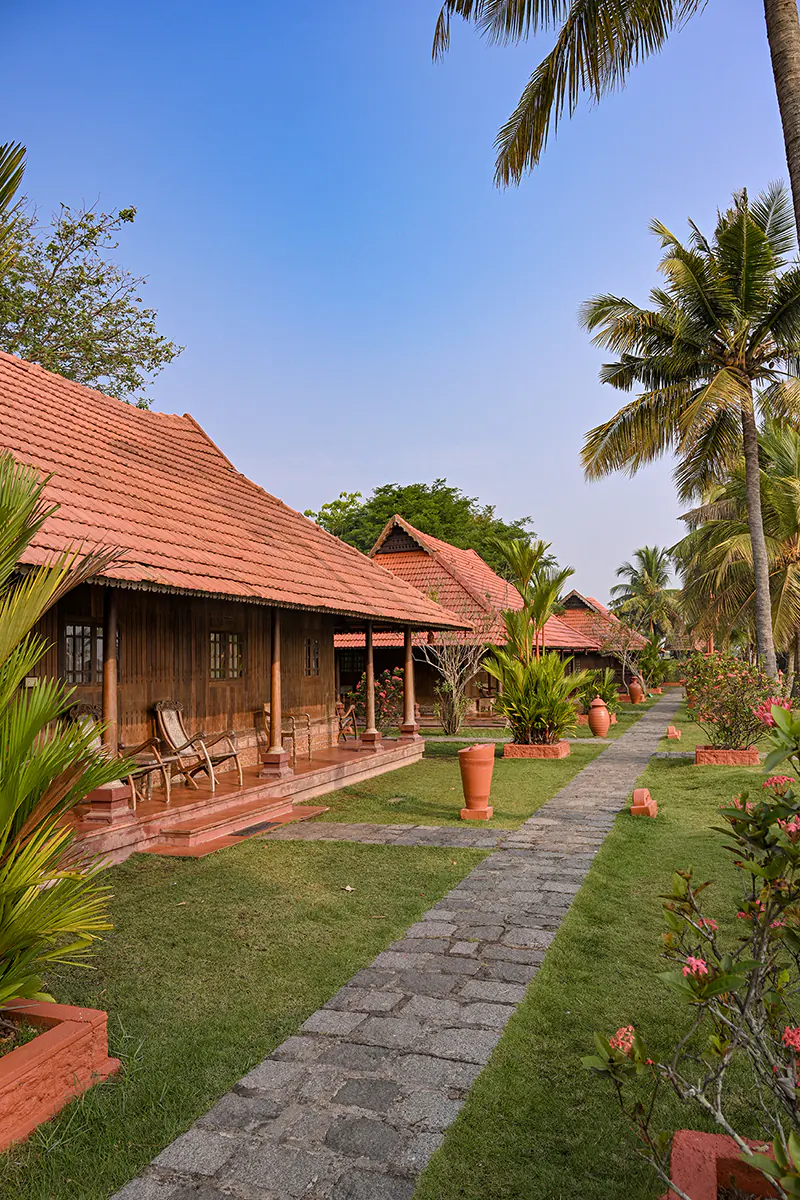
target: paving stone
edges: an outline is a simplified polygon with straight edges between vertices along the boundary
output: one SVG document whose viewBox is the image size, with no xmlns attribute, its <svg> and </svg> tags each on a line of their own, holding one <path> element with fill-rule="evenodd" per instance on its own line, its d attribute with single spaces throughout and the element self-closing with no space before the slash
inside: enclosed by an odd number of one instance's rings
<svg viewBox="0 0 800 1200">
<path fill-rule="evenodd" d="M 400 991 L 381 990 L 374 988 L 366 988 L 344 987 L 325 1005 L 326 1009 L 333 1009 L 366 1013 L 371 1012 L 387 1012 L 394 1008 L 404 997 L 404 993 Z"/>
<path fill-rule="evenodd" d="M 312 1015 L 301 1027 L 305 1032 L 318 1033 L 330 1035 L 347 1035 L 357 1028 L 365 1019 L 364 1015 L 360 1013 L 339 1012 L 322 1008 Z"/>
<path fill-rule="evenodd" d="M 504 926 L 500 925 L 473 925 L 466 926 L 459 926 L 457 933 L 458 937 L 466 941 L 475 940 L 493 942 L 499 939 L 502 935 L 504 931 Z"/>
<path fill-rule="evenodd" d="M 470 957 L 476 956 L 478 952 L 478 942 L 458 941 L 453 944 L 450 948 L 450 954 L 455 956 Z"/>
<path fill-rule="evenodd" d="M 472 975 L 477 974 L 480 969 L 480 963 L 475 959 L 452 956 L 437 955 L 431 957 L 426 964 L 428 968 L 448 974 Z"/>
<path fill-rule="evenodd" d="M 402 1137 L 393 1127 L 382 1121 L 365 1117 L 341 1117 L 334 1121 L 327 1133 L 326 1144 L 332 1148 L 346 1154 L 359 1157 L 365 1157 L 377 1162 L 385 1162 L 398 1152 L 402 1144 Z"/>
<path fill-rule="evenodd" d="M 377 970 L 373 968 L 367 968 L 356 973 L 349 982 L 348 986 L 368 988 L 379 988 L 388 987 L 392 985 L 394 978 L 394 972 L 388 971 Z"/>
<path fill-rule="evenodd" d="M 285 1101 L 271 1096 L 260 1095 L 249 1097 L 232 1092 L 224 1096 L 210 1111 L 198 1120 L 197 1125 L 221 1129 L 239 1131 L 249 1131 L 257 1129 L 276 1118 L 283 1109 Z"/>
<path fill-rule="evenodd" d="M 273 1059 L 266 1059 L 254 1068 L 235 1085 L 234 1090 L 241 1095 L 247 1095 L 274 1090 L 284 1092 L 294 1086 L 298 1085 L 306 1070 L 305 1064 L 277 1061 Z"/>
<path fill-rule="evenodd" d="M 168 1182 L 146 1177 L 140 1177 L 128 1184 L 120 1191 L 114 1194 L 111 1200 L 175 1200 L 176 1194 L 181 1185 L 174 1182 Z"/>
<path fill-rule="evenodd" d="M 423 1032 L 423 1028 L 419 1021 L 412 1017 L 393 1017 L 375 1017 L 367 1018 L 357 1031 L 357 1040 L 371 1045 L 389 1048 L 410 1048 Z"/>
<path fill-rule="evenodd" d="M 407 994 L 440 997 L 447 996 L 459 983 L 459 977 L 453 974 L 447 975 L 439 971 L 417 970 L 409 970 L 401 973 L 397 979 L 398 986 Z"/>
<path fill-rule="evenodd" d="M 278 1046 L 272 1054 L 271 1058 L 277 1060 L 294 1060 L 304 1062 L 312 1061 L 319 1057 L 322 1046 L 318 1040 L 312 1037 L 292 1036 Z"/>
<path fill-rule="evenodd" d="M 270 1140 L 277 1140 L 285 1144 L 297 1143 L 301 1147 L 322 1143 L 335 1117 L 330 1111 L 318 1104 L 314 1103 L 313 1098 L 310 1104 L 289 1104 L 269 1127 L 267 1133 Z"/>
<path fill-rule="evenodd" d="M 406 1125 L 432 1131 L 445 1130 L 452 1124 L 465 1101 L 452 1099 L 442 1092 L 426 1090 L 419 1090 L 406 1097 L 393 1107 L 390 1114 L 390 1120 Z"/>
<path fill-rule="evenodd" d="M 402 1085 L 440 1087 L 463 1091 L 470 1087 L 482 1069 L 480 1065 L 425 1055 L 410 1054 L 402 1056 L 394 1067 L 393 1075 Z"/>
<path fill-rule="evenodd" d="M 482 976 L 487 980 L 528 984 L 538 971 L 538 965 L 534 964 L 519 963 L 497 960 L 483 963 Z"/>
<path fill-rule="evenodd" d="M 502 939 L 503 944 L 521 947 L 528 947 L 534 949 L 545 949 L 551 944 L 554 935 L 541 929 L 520 927 L 514 927 L 505 934 Z"/>
<path fill-rule="evenodd" d="M 464 1006 L 461 1019 L 465 1024 L 502 1029 L 509 1019 L 513 1011 L 513 1005 L 493 1003 L 472 1003 Z"/>
<path fill-rule="evenodd" d="M 447 952 L 450 947 L 450 942 L 446 938 L 436 937 L 417 936 L 401 940 L 393 944 L 389 952 L 408 954 L 437 954 Z"/>
<path fill-rule="evenodd" d="M 393 1176 L 363 1171 L 351 1171 L 344 1175 L 335 1186 L 331 1200 L 411 1200 L 415 1187 L 414 1183 L 406 1179 L 399 1179 Z"/>
<path fill-rule="evenodd" d="M 493 1002 L 516 1005 L 523 1000 L 527 989 L 523 986 L 515 984 L 475 979 L 469 978 L 459 987 L 459 996 L 465 999 Z"/>
<path fill-rule="evenodd" d="M 373 1071 L 377 1069 L 385 1062 L 386 1056 L 385 1051 L 369 1046 L 346 1042 L 342 1043 L 332 1043 L 324 1048 L 321 1058 L 322 1062 L 343 1067 L 347 1070 L 368 1071 Z"/>
<path fill-rule="evenodd" d="M 421 921 L 410 927 L 406 930 L 405 938 L 447 938 L 455 932 L 455 925 L 447 922 L 429 920 L 431 921 Z"/>
<path fill-rule="evenodd" d="M 435 1152 L 441 1145 L 445 1136 L 443 1132 L 426 1132 L 415 1135 L 403 1148 L 392 1164 L 394 1168 L 412 1177 L 419 1175 L 425 1168 Z"/>
<path fill-rule="evenodd" d="M 232 1167 L 221 1181 L 225 1184 L 242 1185 L 267 1194 L 270 1198 L 274 1195 L 294 1198 L 307 1195 L 312 1187 L 322 1181 L 336 1179 L 340 1172 L 338 1161 L 334 1155 L 324 1150 L 315 1152 L 267 1143 L 248 1147 L 248 1152 L 237 1155 Z"/>
<path fill-rule="evenodd" d="M 155 1158 L 154 1165 L 159 1168 L 201 1176 L 212 1176 L 237 1152 L 239 1143 L 233 1139 L 209 1129 L 193 1127 L 174 1141 Z"/>
<path fill-rule="evenodd" d="M 338 1105 L 356 1107 L 377 1112 L 385 1113 L 400 1094 L 399 1085 L 392 1080 L 358 1078 L 349 1080 L 334 1095 L 333 1102 Z"/>
<path fill-rule="evenodd" d="M 465 1029 L 452 1028 L 429 1033 L 421 1040 L 419 1048 L 420 1052 L 440 1057 L 476 1063 L 483 1063 L 487 1062 L 494 1047 L 502 1034 L 496 1030 Z"/>
<path fill-rule="evenodd" d="M 413 996 L 403 1010 L 404 1014 L 412 1015 L 420 1018 L 423 1023 L 431 1022 L 444 1025 L 451 1025 L 459 1023 L 464 1019 L 463 1011 L 465 1006 L 453 1000 L 420 996 Z"/>
</svg>

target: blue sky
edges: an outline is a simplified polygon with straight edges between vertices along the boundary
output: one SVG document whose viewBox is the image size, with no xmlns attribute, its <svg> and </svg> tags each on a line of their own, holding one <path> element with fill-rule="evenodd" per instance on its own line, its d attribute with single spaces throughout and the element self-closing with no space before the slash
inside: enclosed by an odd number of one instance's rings
<svg viewBox="0 0 800 1200">
<path fill-rule="evenodd" d="M 580 302 L 598 291 L 616 291 L 643 302 L 654 279 L 659 247 L 646 228 L 653 215 L 682 232 L 688 215 L 707 228 L 734 188 L 757 190 L 786 171 L 761 9 L 749 0 L 712 0 L 660 57 L 639 68 L 627 89 L 564 124 L 536 173 L 517 189 L 499 193 L 492 185 L 494 135 L 550 40 L 507 49 L 486 46 L 467 26 L 457 25 L 447 61 L 432 66 L 429 53 L 438 0 L 323 0 L 208 3 L 144 0 L 135 5 L 5 0 L 4 113 L 0 141 L 21 139 L 29 146 L 26 189 L 46 214 L 61 202 L 138 207 L 137 223 L 124 231 L 120 261 L 149 278 L 145 299 L 159 310 L 161 330 L 187 348 L 154 385 L 155 407 L 195 415 L 239 469 L 301 511 L 347 491 L 443 476 L 511 518 L 529 514 L 583 590 L 605 597 L 617 565 L 644 542 L 670 544 L 681 532 L 668 464 L 589 486 L 583 480 L 578 457 L 584 431 L 613 413 L 625 397 L 596 381 L 601 358 L 576 323 Z"/>
</svg>

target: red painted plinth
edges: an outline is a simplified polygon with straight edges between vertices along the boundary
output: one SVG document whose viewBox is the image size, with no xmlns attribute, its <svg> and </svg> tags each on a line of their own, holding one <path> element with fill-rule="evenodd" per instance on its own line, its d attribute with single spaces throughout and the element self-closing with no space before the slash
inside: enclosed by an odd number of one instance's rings
<svg viewBox="0 0 800 1200">
<path fill-rule="evenodd" d="M 708 745 L 696 747 L 695 756 L 696 765 L 729 766 L 758 766 L 760 762 L 759 753 L 756 747 L 749 747 L 745 749 L 720 749 Z"/>
<path fill-rule="evenodd" d="M 493 815 L 493 807 L 489 806 L 483 809 L 473 808 L 463 808 L 460 812 L 461 820 L 483 820 L 487 821 L 491 819 Z"/>
<path fill-rule="evenodd" d="M 669 726 L 667 729 L 667 738 L 670 740 L 680 740 L 682 736 L 682 731 L 673 726 Z"/>
<path fill-rule="evenodd" d="M 672 1145 L 670 1171 L 672 1182 L 693 1200 L 717 1200 L 719 1188 L 733 1184 L 746 1193 L 763 1199 L 775 1197 L 776 1193 L 764 1176 L 754 1168 L 748 1165 L 735 1141 L 727 1136 L 680 1129 L 675 1133 Z M 757 1152 L 771 1154 L 771 1149 L 763 1144 L 747 1141 L 750 1148 Z M 677 1193 L 671 1189 L 661 1200 L 677 1200 Z"/>
<path fill-rule="evenodd" d="M 130 809 L 131 789 L 129 785 L 120 783 L 115 783 L 95 789 L 87 794 L 84 801 L 88 806 L 88 810 L 84 816 L 84 820 L 110 825 L 131 820 L 132 816 Z"/>
<path fill-rule="evenodd" d="M 414 742 L 422 740 L 419 735 L 420 725 L 416 722 L 412 724 L 405 724 L 401 725 L 398 741 L 403 742 Z"/>
<path fill-rule="evenodd" d="M 290 756 L 288 751 L 281 750 L 279 751 L 265 751 L 261 756 L 261 769 L 258 776 L 264 778 L 288 776 L 294 774 L 290 765 Z"/>
<path fill-rule="evenodd" d="M 534 745 L 519 745 L 507 742 L 504 746 L 503 758 L 562 759 L 570 754 L 570 745 L 567 741 L 563 740 L 554 744 Z"/>
<path fill-rule="evenodd" d="M 43 1032 L 32 1041 L 16 1048 L 0 1058 L 0 1152 L 25 1139 L 39 1125 L 53 1117 L 68 1101 L 86 1091 L 94 1084 L 119 1070 L 120 1061 L 108 1055 L 107 1030 L 107 1013 L 97 1010 L 47 1003 L 16 1001 L 0 1010 L 3 1015 L 21 1015 L 30 1024 L 42 1027 Z"/>
<path fill-rule="evenodd" d="M 648 788 L 639 788 L 634 790 L 632 798 L 632 804 L 630 810 L 631 815 L 636 816 L 645 816 L 653 818 L 657 817 L 658 811 L 657 802 L 653 799 Z"/>
<path fill-rule="evenodd" d="M 375 751 L 379 750 L 381 745 L 382 735 L 379 731 L 370 732 L 364 731 L 360 736 L 360 744 L 363 749 Z"/>
</svg>

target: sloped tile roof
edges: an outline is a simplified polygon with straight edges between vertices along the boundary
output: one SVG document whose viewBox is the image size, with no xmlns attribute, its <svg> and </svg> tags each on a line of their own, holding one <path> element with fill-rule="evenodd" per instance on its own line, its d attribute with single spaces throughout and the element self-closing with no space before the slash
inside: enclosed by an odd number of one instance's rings
<svg viewBox="0 0 800 1200">
<path fill-rule="evenodd" d="M 565 609 L 560 615 L 560 620 L 565 623 L 582 636 L 592 637 L 601 645 L 614 636 L 615 628 L 621 623 L 610 609 L 594 598 L 583 595 L 574 590 L 565 599 Z M 638 634 L 632 639 L 632 646 L 643 649 L 647 639 Z"/>
<path fill-rule="evenodd" d="M 109 568 L 106 577 L 123 585 L 146 586 L 353 615 L 432 629 L 463 627 L 463 620 L 444 610 L 404 580 L 321 529 L 240 474 L 192 418 L 141 410 L 0 352 L 0 448 L 11 451 L 16 459 L 52 476 L 46 490 L 47 499 L 61 505 L 38 534 L 23 561 L 38 565 L 70 544 L 119 546 L 126 560 Z"/>
<path fill-rule="evenodd" d="M 522 600 L 515 588 L 496 574 L 473 549 L 464 550 L 417 529 L 396 514 L 384 528 L 370 553 L 372 557 L 382 560 L 388 569 L 438 601 L 451 611 L 466 617 L 482 634 L 480 641 L 504 644 L 505 628 L 499 614 L 504 609 L 521 609 Z M 599 650 L 599 642 L 590 633 L 574 629 L 559 617 L 550 617 L 544 626 L 545 646 L 554 649 L 577 650 Z M 402 550 L 382 553 L 381 548 L 394 528 L 402 530 L 417 543 L 419 550 Z M 337 634 L 335 645 L 340 648 L 364 646 L 363 634 Z M 375 646 L 402 646 L 402 639 L 388 633 L 375 636 Z"/>
</svg>

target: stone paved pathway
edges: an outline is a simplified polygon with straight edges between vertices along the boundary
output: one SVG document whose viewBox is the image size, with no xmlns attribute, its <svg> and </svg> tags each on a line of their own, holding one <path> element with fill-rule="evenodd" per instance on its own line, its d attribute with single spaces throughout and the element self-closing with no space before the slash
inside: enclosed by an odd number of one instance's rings
<svg viewBox="0 0 800 1200">
<path fill-rule="evenodd" d="M 218 1104 L 156 1158 L 144 1174 L 117 1194 L 116 1200 L 289 1200 L 410 1200 L 419 1174 L 441 1142 L 539 965 L 616 816 L 651 756 L 681 697 L 670 693 L 515 832 L 420 920 L 306 1021 L 298 1036 L 291 1037 L 244 1077 Z"/>
</svg>

